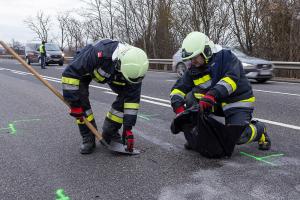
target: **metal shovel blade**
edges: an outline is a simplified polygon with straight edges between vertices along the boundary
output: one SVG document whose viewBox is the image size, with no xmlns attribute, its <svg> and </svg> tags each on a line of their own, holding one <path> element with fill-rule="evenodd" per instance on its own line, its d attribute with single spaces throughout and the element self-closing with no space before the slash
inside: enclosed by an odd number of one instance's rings
<svg viewBox="0 0 300 200">
<path fill-rule="evenodd" d="M 134 148 L 132 152 L 130 152 L 126 150 L 126 146 L 122 144 L 117 142 L 111 141 L 109 145 L 105 140 L 104 142 L 103 138 L 101 141 L 100 139 L 101 144 L 105 146 L 108 150 L 122 154 L 132 155 L 136 155 L 140 154 L 140 151 Z"/>
</svg>

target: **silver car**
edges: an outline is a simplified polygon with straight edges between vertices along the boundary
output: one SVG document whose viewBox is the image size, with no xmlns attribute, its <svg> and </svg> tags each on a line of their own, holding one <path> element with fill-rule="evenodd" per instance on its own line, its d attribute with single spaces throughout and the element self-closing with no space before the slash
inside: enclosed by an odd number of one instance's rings
<svg viewBox="0 0 300 200">
<path fill-rule="evenodd" d="M 237 57 L 242 63 L 245 72 L 248 79 L 253 79 L 260 83 L 266 82 L 266 81 L 270 80 L 273 76 L 273 70 L 274 66 L 273 66 L 272 62 L 262 59 L 254 57 L 251 57 L 247 55 L 236 49 L 225 47 L 222 48 L 226 49 L 230 49 Z M 187 68 L 191 65 L 190 61 L 182 61 L 181 54 L 181 50 L 178 50 L 173 56 L 172 61 L 173 59 L 172 67 L 173 71 L 177 73 L 178 77 L 181 77 Z"/>
</svg>

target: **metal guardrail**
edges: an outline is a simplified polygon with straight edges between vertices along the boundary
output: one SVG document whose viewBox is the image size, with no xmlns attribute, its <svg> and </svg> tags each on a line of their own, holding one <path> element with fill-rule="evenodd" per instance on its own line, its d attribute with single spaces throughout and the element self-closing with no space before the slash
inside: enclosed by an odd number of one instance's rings
<svg viewBox="0 0 300 200">
<path fill-rule="evenodd" d="M 292 62 L 276 61 L 270 61 L 274 64 L 274 68 L 277 69 L 293 69 L 300 70 L 300 62 Z"/>
<path fill-rule="evenodd" d="M 0 58 L 7 59 L 13 59 L 15 58 L 11 55 L 0 55 Z M 20 57 L 25 59 L 25 56 L 24 55 L 20 55 Z"/>
<path fill-rule="evenodd" d="M 300 62 L 294 62 L 278 61 L 270 61 L 274 64 L 274 68 L 277 69 L 293 69 L 300 70 Z M 149 59 L 149 62 L 152 64 L 156 64 L 171 65 L 172 63 L 172 59 Z"/>
<path fill-rule="evenodd" d="M 277 61 L 270 61 L 274 64 L 274 68 L 277 69 L 283 69 L 290 70 L 288 69 L 295 70 L 300 70 L 300 62 L 295 62 Z M 172 65 L 172 59 L 149 59 L 150 64 L 155 64 L 168 65 Z M 10 59 L 14 59 L 13 58 L 11 55 L 0 55 L 0 58 Z M 67 61 L 67 62 L 73 59 L 73 57 L 65 57 L 65 61 Z M 25 58 L 23 54 L 22 58 Z M 164 69 L 167 69 L 167 67 L 164 67 Z"/>
<path fill-rule="evenodd" d="M 162 64 L 171 65 L 172 63 L 172 59 L 149 59 L 149 63 L 154 64 Z"/>
</svg>

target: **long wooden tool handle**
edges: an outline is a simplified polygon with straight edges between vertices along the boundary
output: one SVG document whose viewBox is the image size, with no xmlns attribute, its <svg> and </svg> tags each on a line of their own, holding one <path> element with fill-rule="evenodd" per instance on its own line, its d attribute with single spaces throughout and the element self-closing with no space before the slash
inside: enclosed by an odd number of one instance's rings
<svg viewBox="0 0 300 200">
<path fill-rule="evenodd" d="M 13 50 L 9 47 L 2 41 L 0 39 L 0 44 L 11 54 L 29 71 L 35 76 L 47 87 L 60 99 L 70 108 L 70 105 L 66 102 L 61 94 L 47 81 L 33 68 L 29 65 Z M 96 128 L 85 118 L 83 118 L 85 123 L 87 126 L 92 132 L 96 137 L 97 140 L 101 140 L 102 138 L 102 134 L 98 132 Z"/>
</svg>

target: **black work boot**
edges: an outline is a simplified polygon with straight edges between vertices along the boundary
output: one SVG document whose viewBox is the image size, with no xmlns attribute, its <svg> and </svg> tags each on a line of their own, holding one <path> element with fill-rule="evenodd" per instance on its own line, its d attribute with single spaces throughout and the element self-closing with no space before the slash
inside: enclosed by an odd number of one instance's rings
<svg viewBox="0 0 300 200">
<path fill-rule="evenodd" d="M 95 141 L 95 136 L 89 129 L 85 124 L 80 124 L 78 125 L 79 127 L 80 133 L 82 137 L 82 143 L 80 147 L 80 153 L 83 154 L 89 154 L 93 152 L 96 146 Z M 93 126 L 97 129 L 97 127 L 94 120 L 91 122 Z"/>
<path fill-rule="evenodd" d="M 271 142 L 270 138 L 267 133 L 265 124 L 261 122 L 257 121 L 251 121 L 252 124 L 254 124 L 257 130 L 257 138 L 254 140 L 258 142 L 258 149 L 261 150 L 270 150 L 271 146 Z"/>
<path fill-rule="evenodd" d="M 188 142 L 187 141 L 184 145 L 184 148 L 187 150 L 192 150 L 192 148 Z"/>
<path fill-rule="evenodd" d="M 102 136 L 106 143 L 108 144 L 112 141 L 123 144 L 121 136 L 118 132 L 122 125 L 117 123 L 113 122 L 106 118 L 104 121 L 103 125 L 102 129 L 103 128 Z"/>
<path fill-rule="evenodd" d="M 94 150 L 96 146 L 95 141 L 95 136 L 91 137 L 83 137 L 83 141 L 80 148 L 80 153 L 83 154 L 91 154 Z"/>
<path fill-rule="evenodd" d="M 270 150 L 271 146 L 271 141 L 269 137 L 266 132 L 265 133 L 264 132 L 259 140 L 258 139 L 259 150 Z"/>
</svg>

